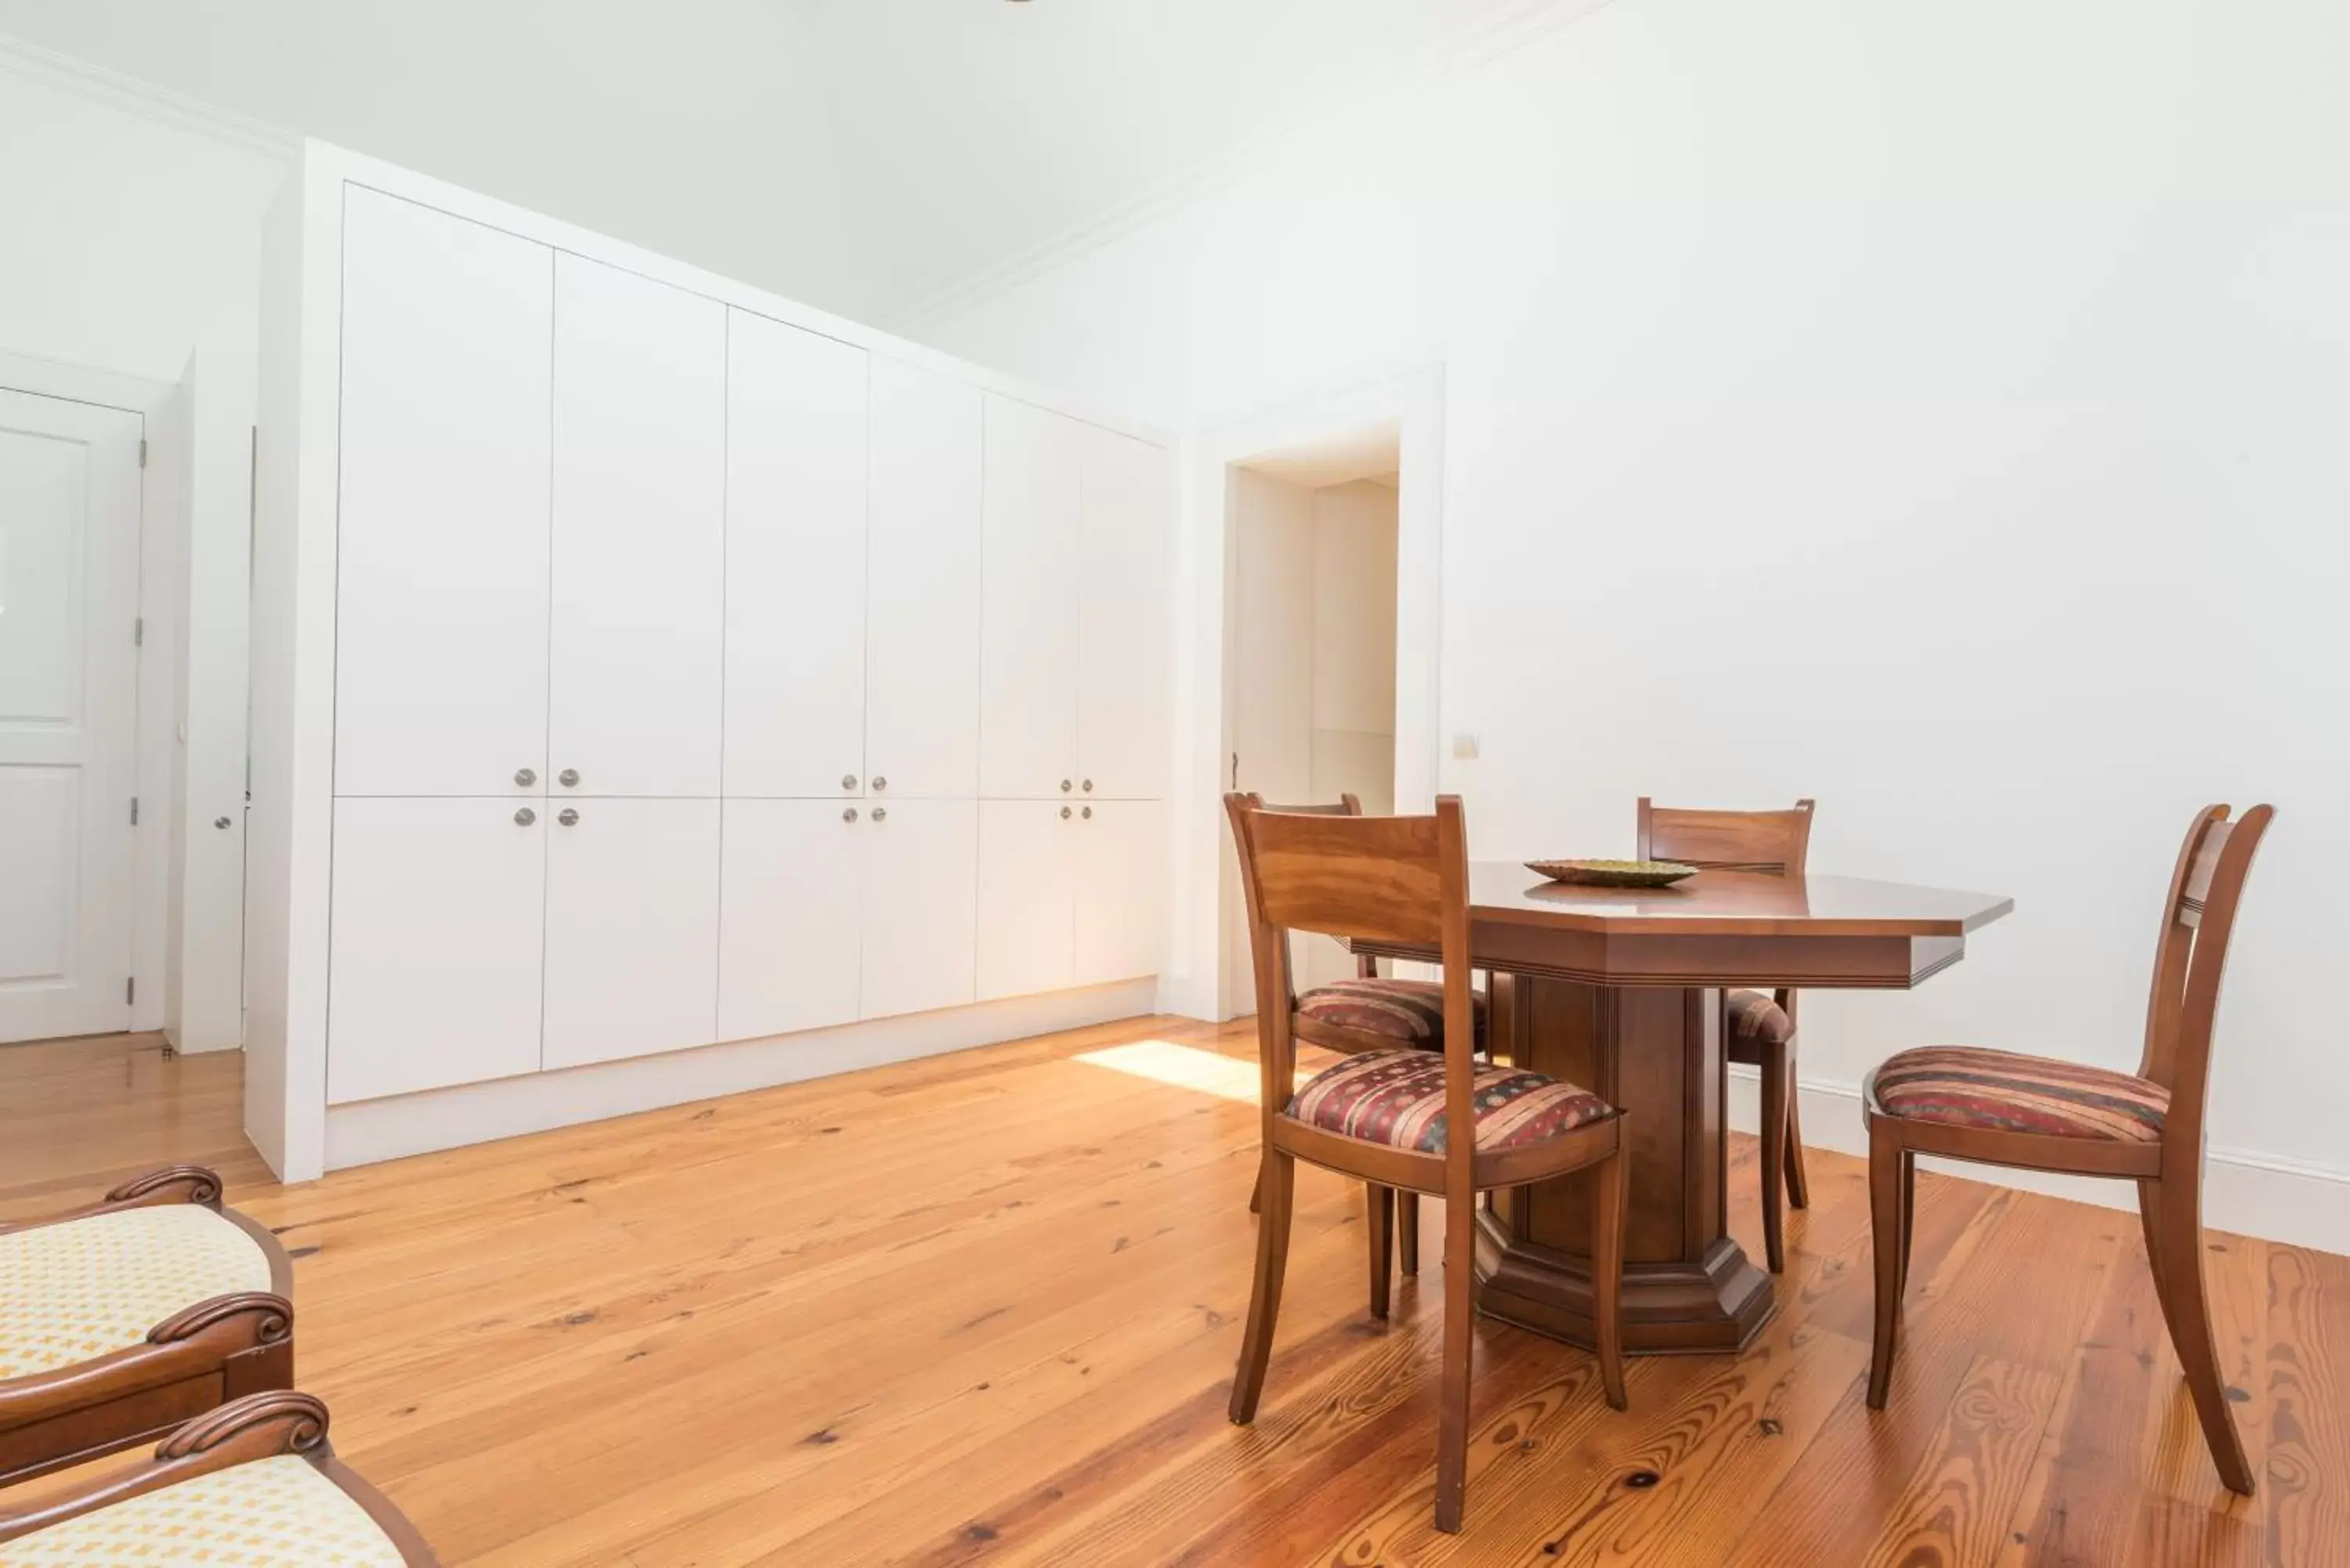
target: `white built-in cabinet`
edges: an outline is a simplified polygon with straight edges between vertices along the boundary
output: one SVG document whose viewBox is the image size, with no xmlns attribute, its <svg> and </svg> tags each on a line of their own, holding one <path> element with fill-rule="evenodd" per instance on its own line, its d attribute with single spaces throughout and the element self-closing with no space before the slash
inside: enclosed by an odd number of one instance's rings
<svg viewBox="0 0 2350 1568">
<path fill-rule="evenodd" d="M 348 1103 L 1152 974 L 1160 967 L 1170 467 L 1163 450 L 920 364 L 751 311 L 632 269 L 355 184 L 343 191 L 328 1101 Z"/>
</svg>

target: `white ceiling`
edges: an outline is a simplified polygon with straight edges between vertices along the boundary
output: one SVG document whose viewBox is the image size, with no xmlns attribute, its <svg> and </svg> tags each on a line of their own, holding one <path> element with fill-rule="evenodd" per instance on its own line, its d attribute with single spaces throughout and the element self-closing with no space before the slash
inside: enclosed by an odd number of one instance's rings
<svg viewBox="0 0 2350 1568">
<path fill-rule="evenodd" d="M 1552 0 L 0 0 L 0 31 L 276 126 L 338 141 L 851 315 L 889 323 L 1278 133 L 1325 103 L 1376 88 L 1462 36 L 1548 6 Z"/>
</svg>

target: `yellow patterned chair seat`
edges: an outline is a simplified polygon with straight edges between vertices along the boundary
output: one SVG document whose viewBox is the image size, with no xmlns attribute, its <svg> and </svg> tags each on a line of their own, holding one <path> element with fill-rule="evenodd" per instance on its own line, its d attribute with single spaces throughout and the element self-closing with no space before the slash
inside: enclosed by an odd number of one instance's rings
<svg viewBox="0 0 2350 1568">
<path fill-rule="evenodd" d="M 284 1455 L 233 1465 L 62 1522 L 0 1548 L 0 1568 L 112 1568 L 135 1564 L 213 1564 L 224 1568 L 402 1568 L 403 1555 L 358 1502 L 305 1458 Z"/>
<path fill-rule="evenodd" d="M 200 1204 L 179 1203 L 125 1209 L 0 1233 L 0 1380 L 67 1367 L 141 1344 L 151 1329 L 182 1310 L 215 1297 L 272 1289 L 271 1261 L 259 1243 L 234 1221 Z"/>
</svg>

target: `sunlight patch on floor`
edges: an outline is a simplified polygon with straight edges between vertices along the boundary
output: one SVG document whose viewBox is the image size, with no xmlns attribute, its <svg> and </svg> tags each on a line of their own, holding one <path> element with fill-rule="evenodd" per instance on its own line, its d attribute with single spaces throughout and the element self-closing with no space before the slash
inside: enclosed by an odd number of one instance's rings
<svg viewBox="0 0 2350 1568">
<path fill-rule="evenodd" d="M 1243 1104 L 1257 1105 L 1261 1068 L 1255 1061 L 1156 1038 L 1079 1054 L 1073 1060 Z M 1301 1062 L 1296 1081 L 1302 1083 L 1314 1071 Z"/>
</svg>

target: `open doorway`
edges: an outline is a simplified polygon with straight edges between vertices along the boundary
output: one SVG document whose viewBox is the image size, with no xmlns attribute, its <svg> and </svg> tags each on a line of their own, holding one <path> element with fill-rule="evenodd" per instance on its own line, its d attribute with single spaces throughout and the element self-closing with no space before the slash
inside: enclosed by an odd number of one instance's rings
<svg viewBox="0 0 2350 1568">
<path fill-rule="evenodd" d="M 1223 787 L 1252 791 L 1276 804 L 1334 803 L 1351 794 L 1367 815 L 1396 811 L 1398 573 L 1402 422 L 1387 419 L 1324 432 L 1228 464 Z M 1232 1017 L 1255 1010 L 1248 932 L 1235 876 L 1225 887 L 1220 1013 Z M 1354 974 L 1354 961 L 1334 939 L 1300 935 L 1292 950 L 1300 990 Z"/>
</svg>

